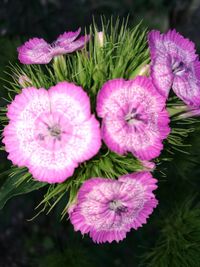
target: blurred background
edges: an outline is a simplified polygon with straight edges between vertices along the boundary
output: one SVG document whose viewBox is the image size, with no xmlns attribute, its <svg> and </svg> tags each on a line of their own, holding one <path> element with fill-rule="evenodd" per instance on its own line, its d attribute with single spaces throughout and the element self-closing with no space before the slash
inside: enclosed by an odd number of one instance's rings
<svg viewBox="0 0 200 267">
<path fill-rule="evenodd" d="M 162 204 L 160 209 L 155 212 L 147 226 L 136 232 L 132 231 L 124 241 L 119 244 L 105 245 L 96 245 L 87 237 L 82 238 L 80 234 L 74 232 L 70 223 L 64 220 L 60 223 L 60 214 L 62 203 L 47 216 L 43 213 L 33 221 L 27 221 L 35 215 L 34 209 L 41 199 L 44 192 L 41 191 L 18 197 L 9 201 L 0 214 L 0 267 L 42 267 L 46 266 L 51 267 L 82 267 L 86 266 L 105 267 L 138 267 L 142 262 L 145 253 L 149 253 L 168 226 L 167 222 L 159 221 L 158 217 L 163 218 L 162 207 L 166 208 L 173 222 L 174 211 L 173 200 L 167 205 L 167 201 Z M 0 0 L 0 75 L 2 79 L 0 83 L 0 105 L 4 104 L 3 98 L 6 94 L 4 78 L 8 78 L 5 71 L 9 72 L 7 66 L 10 62 L 14 64 L 17 60 L 16 47 L 31 37 L 41 37 L 51 42 L 61 33 L 65 31 L 76 30 L 80 25 L 83 30 L 89 26 L 94 16 L 96 21 L 100 23 L 100 15 L 104 14 L 108 18 L 112 15 L 122 17 L 130 17 L 129 22 L 131 26 L 142 19 L 144 25 L 150 29 L 155 28 L 164 31 L 170 28 L 174 28 L 195 42 L 200 49 L 200 0 L 112 0 L 108 1 L 102 0 Z M 166 164 L 169 180 L 158 193 L 168 198 L 162 190 L 176 190 L 176 185 L 169 183 L 175 179 L 180 182 L 181 187 L 177 192 L 180 196 L 180 204 L 187 194 L 187 190 L 191 193 L 197 185 L 196 181 L 199 176 L 199 168 L 195 168 L 180 156 L 181 161 L 176 163 L 177 173 L 174 166 L 170 168 Z M 195 257 L 194 265 L 157 265 L 152 263 L 151 267 L 165 267 L 200 266 L 200 262 L 194 254 L 190 254 Z M 0 158 L 0 173 L 6 168 L 8 163 L 5 159 L 5 154 L 1 151 Z M 192 140 L 195 145 L 198 160 L 199 140 L 194 136 Z M 191 190 L 187 188 L 187 174 L 192 180 Z M 1 185 L 6 177 L 0 177 Z M 197 219 L 197 226 L 200 230 L 200 221 Z M 194 242 L 200 246 L 200 238 Z M 169 231 L 177 231 L 176 228 Z M 142 266 L 151 266 L 147 264 Z"/>
</svg>

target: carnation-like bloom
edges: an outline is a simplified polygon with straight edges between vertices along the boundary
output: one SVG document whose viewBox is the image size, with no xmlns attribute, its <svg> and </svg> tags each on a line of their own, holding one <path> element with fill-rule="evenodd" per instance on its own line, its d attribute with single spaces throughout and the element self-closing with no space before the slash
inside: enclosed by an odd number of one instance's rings
<svg viewBox="0 0 200 267">
<path fill-rule="evenodd" d="M 147 219 L 157 205 L 158 203 L 152 191 L 157 188 L 156 184 L 157 180 L 153 178 L 149 172 L 139 172 L 122 176 L 117 180 L 113 180 L 102 178 L 92 178 L 84 182 L 78 193 L 76 206 L 75 204 L 69 211 L 69 216 L 71 221 L 74 226 L 75 231 L 80 230 L 83 235 L 88 233 L 94 242 L 100 243 L 116 241 L 118 242 L 126 237 L 126 235 L 132 228 L 136 230 L 139 227 L 146 223 Z"/>
<path fill-rule="evenodd" d="M 148 39 L 152 61 L 151 66 L 151 74 L 152 80 L 155 85 L 157 89 L 163 96 L 167 98 L 170 90 L 172 88 L 176 95 L 181 99 L 188 105 L 193 106 L 200 106 L 200 63 L 197 57 L 195 48 L 194 43 L 185 38 L 178 33 L 174 30 L 169 30 L 166 34 L 162 34 L 158 31 L 153 31 L 149 32 Z"/>
<path fill-rule="evenodd" d="M 73 32 L 66 32 L 58 37 L 56 41 L 51 44 L 47 43 L 44 39 L 40 38 L 33 38 L 28 41 L 24 44 L 18 48 L 18 58 L 21 63 L 26 64 L 48 64 L 52 59 L 55 56 L 71 53 L 84 47 L 86 42 L 89 40 L 89 35 L 83 36 L 78 39 L 77 38 L 80 33 L 81 29 L 79 28 L 77 31 Z"/>
<path fill-rule="evenodd" d="M 7 115 L 9 119 L 9 123 L 5 128 L 3 134 L 3 141 L 6 150 L 9 154 L 8 157 L 14 165 L 22 166 L 26 166 L 35 179 L 50 183 L 62 182 L 72 175 L 78 164 L 93 157 L 98 151 L 101 145 L 100 131 L 98 122 L 90 112 L 90 105 L 89 98 L 82 88 L 72 83 L 65 82 L 61 82 L 47 90 L 42 88 L 38 89 L 31 87 L 23 89 L 21 93 L 17 95 L 13 101 L 8 107 Z"/>
<path fill-rule="evenodd" d="M 167 137 L 170 131 L 168 124 L 169 122 L 169 117 L 165 107 L 165 100 L 154 87 L 150 79 L 142 76 L 138 76 L 133 80 L 126 81 L 122 79 L 111 80 L 105 83 L 99 92 L 97 98 L 97 110 L 98 116 L 102 118 L 102 137 L 107 146 L 113 151 L 119 154 L 124 154 L 130 151 L 133 155 L 142 160 L 151 160 L 159 155 L 163 147 L 162 140 Z"/>
</svg>

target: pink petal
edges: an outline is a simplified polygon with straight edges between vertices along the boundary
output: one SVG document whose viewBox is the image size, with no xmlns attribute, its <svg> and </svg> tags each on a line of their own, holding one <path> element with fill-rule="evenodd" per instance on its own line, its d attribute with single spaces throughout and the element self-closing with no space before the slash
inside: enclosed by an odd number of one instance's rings
<svg viewBox="0 0 200 267">
<path fill-rule="evenodd" d="M 163 42 L 167 52 L 171 57 L 175 57 L 180 56 L 178 57 L 182 58 L 183 62 L 187 62 L 189 63 L 195 60 L 196 60 L 197 57 L 194 43 L 188 39 L 183 37 L 183 36 L 174 29 L 175 30 L 170 30 L 165 34 L 163 34 Z"/>
<path fill-rule="evenodd" d="M 71 53 L 77 50 L 84 48 L 84 47 L 89 40 L 90 38 L 90 36 L 88 35 L 84 36 L 83 36 L 78 39 L 77 40 L 72 42 L 72 43 L 67 44 L 64 46 L 65 52 L 66 53 Z"/>
<path fill-rule="evenodd" d="M 183 62 L 185 62 L 189 63 L 195 60 L 196 60 L 197 57 L 195 48 L 194 43 L 189 40 L 189 39 L 185 38 L 175 30 L 169 30 L 166 34 L 162 34 L 158 31 L 152 30 L 148 35 L 148 41 L 150 49 L 151 59 L 155 59 L 158 56 L 162 55 L 164 56 L 169 55 L 176 58 L 177 57 L 181 58 Z"/>
<path fill-rule="evenodd" d="M 19 47 L 18 48 L 18 57 L 19 61 L 23 64 L 47 64 L 51 61 L 52 57 L 50 53 L 51 46 L 50 48 L 50 46 L 45 40 L 37 38 L 33 38 L 28 41 L 23 45 Z"/>
<path fill-rule="evenodd" d="M 156 30 L 153 30 L 148 33 L 148 42 L 150 50 L 151 58 L 152 59 L 153 59 L 157 56 L 164 54 L 165 54 L 166 50 L 164 45 L 163 42 L 163 36 L 160 32 Z"/>
<path fill-rule="evenodd" d="M 126 97 L 125 93 L 127 92 L 124 90 L 122 90 L 121 95 L 118 95 L 119 99 L 112 99 L 112 94 L 114 94 L 118 89 L 119 88 L 123 87 L 126 88 L 126 84 L 124 80 L 122 79 L 113 79 L 115 80 L 111 80 L 105 83 L 99 92 L 97 96 L 97 105 L 96 109 L 99 117 L 103 118 L 107 113 L 114 112 L 117 110 L 120 105 L 120 101 L 124 101 L 122 100 Z"/>
<path fill-rule="evenodd" d="M 60 45 L 58 46 L 64 47 L 75 40 L 79 35 L 81 31 L 81 29 L 80 27 L 77 31 L 73 32 L 72 31 L 70 32 L 64 32 L 63 34 L 59 35 L 59 36 L 55 42 L 55 45 Z"/>
<path fill-rule="evenodd" d="M 173 82 L 173 77 L 171 63 L 170 57 L 166 56 L 168 55 L 164 55 L 162 56 L 158 56 L 152 61 L 151 70 L 151 75 L 152 81 L 158 91 L 163 97 L 167 98 Z"/>
<path fill-rule="evenodd" d="M 174 78 L 173 87 L 172 85 L 173 90 L 179 98 L 183 100 L 187 105 L 195 107 L 199 107 L 200 105 L 200 80 L 198 81 L 189 75 L 189 76 L 184 75 L 182 76 L 177 76 Z"/>
<path fill-rule="evenodd" d="M 66 43 L 61 45 L 56 43 L 54 44 L 56 45 L 51 48 L 51 53 L 52 57 L 59 55 L 70 53 L 71 53 L 77 50 L 82 49 L 89 40 L 89 35 L 81 37 L 79 39 L 70 43 Z"/>
<path fill-rule="evenodd" d="M 60 82 L 56 85 L 52 87 L 48 90 L 50 99 L 51 99 L 51 107 L 52 109 L 62 113 L 66 114 L 69 119 L 69 120 L 78 125 L 79 124 L 90 118 L 91 115 L 90 110 L 90 103 L 89 98 L 86 92 L 79 86 L 75 85 L 75 84 L 64 81 L 65 82 Z"/>
<path fill-rule="evenodd" d="M 50 111 L 49 97 L 46 89 L 40 88 L 39 90 L 33 87 L 27 87 L 29 88 L 24 88 L 19 95 L 16 95 L 13 101 L 10 105 L 8 105 L 7 117 L 11 120 L 15 121 L 16 120 L 26 120 L 26 123 L 32 123 L 32 119 L 36 117 L 38 113 L 37 111 L 36 113 L 36 106 L 40 107 L 39 108 L 39 112 L 45 112 Z M 28 109 L 25 107 L 28 106 Z"/>
</svg>

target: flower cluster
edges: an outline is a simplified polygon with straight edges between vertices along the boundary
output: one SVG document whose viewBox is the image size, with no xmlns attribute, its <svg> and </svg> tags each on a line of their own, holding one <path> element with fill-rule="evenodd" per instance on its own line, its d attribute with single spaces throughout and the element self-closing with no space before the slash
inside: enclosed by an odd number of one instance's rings
<svg viewBox="0 0 200 267">
<path fill-rule="evenodd" d="M 101 148 L 102 140 L 109 150 L 121 155 L 125 155 L 129 152 L 143 164 L 145 171 L 126 174 L 115 179 L 108 179 L 101 177 L 87 177 L 81 186 L 73 203 L 69 208 L 69 217 L 76 231 L 80 230 L 82 234 L 88 233 L 94 242 L 100 243 L 105 242 L 119 241 L 125 238 L 127 232 L 142 226 L 158 203 L 153 192 L 157 187 L 156 181 L 150 173 L 156 166 L 151 160 L 159 156 L 163 148 L 163 141 L 170 133 L 169 114 L 166 108 L 166 102 L 171 88 L 178 97 L 187 105 L 189 110 L 195 110 L 198 116 L 200 101 L 200 64 L 193 43 L 175 31 L 170 30 L 165 34 L 161 34 L 157 31 L 151 31 L 148 36 L 151 60 L 150 67 L 146 65 L 141 68 L 138 75 L 132 79 L 126 80 L 122 78 L 115 79 L 105 82 L 96 95 L 96 109 L 92 112 L 97 114 L 98 118 L 91 114 L 90 98 L 81 86 L 65 81 L 57 84 L 49 89 L 31 87 L 23 88 L 8 107 L 7 115 L 9 122 L 3 133 L 5 148 L 12 163 L 20 167 L 25 166 L 37 181 L 52 183 L 60 183 L 73 176 L 74 170 L 82 163 L 97 155 Z M 86 35 L 76 40 L 80 33 L 80 29 L 75 32 L 68 32 L 61 35 L 52 45 L 42 39 L 34 38 L 18 48 L 20 62 L 24 64 L 47 64 L 55 57 L 64 54 L 73 52 L 84 47 L 90 38 Z M 104 43 L 104 32 L 98 34 L 99 42 L 98 49 L 103 49 Z M 31 80 L 25 76 L 21 76 L 20 85 L 31 84 Z"/>
</svg>

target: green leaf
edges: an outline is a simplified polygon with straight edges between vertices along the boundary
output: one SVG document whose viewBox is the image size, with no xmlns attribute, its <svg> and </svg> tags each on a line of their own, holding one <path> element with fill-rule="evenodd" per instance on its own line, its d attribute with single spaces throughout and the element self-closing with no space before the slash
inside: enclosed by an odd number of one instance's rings
<svg viewBox="0 0 200 267">
<path fill-rule="evenodd" d="M 24 167 L 23 169 L 19 169 L 18 173 L 15 169 L 15 173 L 14 175 L 10 174 L 10 175 L 3 184 L 0 189 L 0 210 L 4 207 L 8 200 L 16 196 L 28 193 L 39 189 L 45 186 L 47 184 L 45 183 L 37 182 L 32 179 L 31 174 L 27 173 L 27 171 Z"/>
</svg>

